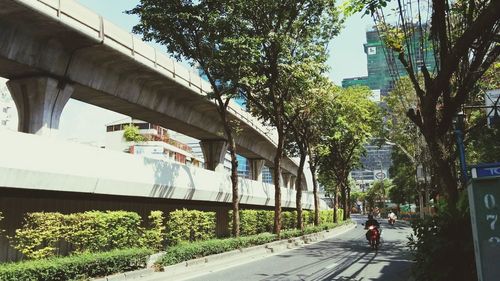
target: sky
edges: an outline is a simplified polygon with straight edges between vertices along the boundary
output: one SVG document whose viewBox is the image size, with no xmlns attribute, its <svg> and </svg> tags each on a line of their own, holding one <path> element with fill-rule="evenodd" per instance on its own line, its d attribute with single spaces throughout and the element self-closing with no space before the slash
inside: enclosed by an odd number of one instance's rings
<svg viewBox="0 0 500 281">
<path fill-rule="evenodd" d="M 366 62 L 366 57 L 363 50 L 363 43 L 365 43 L 365 33 L 371 24 L 371 18 L 367 17 L 362 18 L 360 13 L 347 19 L 341 32 L 329 45 L 330 51 L 330 58 L 327 63 L 330 67 L 329 77 L 339 86 L 343 78 L 362 76 L 367 75 Z M 92 142 L 99 145 L 103 145 L 105 138 L 105 125 L 112 122 L 126 117 L 126 116 L 77 101 L 70 99 L 63 111 L 61 115 L 59 131 L 59 137 L 66 139 L 70 139 L 82 142 Z M 75 0 L 78 2 L 101 15 L 118 26 L 126 30 L 131 31 L 132 27 L 139 22 L 138 16 L 125 14 L 124 11 L 131 9 L 140 1 L 137 0 Z M 161 46 L 153 45 L 161 50 L 166 50 Z"/>
</svg>

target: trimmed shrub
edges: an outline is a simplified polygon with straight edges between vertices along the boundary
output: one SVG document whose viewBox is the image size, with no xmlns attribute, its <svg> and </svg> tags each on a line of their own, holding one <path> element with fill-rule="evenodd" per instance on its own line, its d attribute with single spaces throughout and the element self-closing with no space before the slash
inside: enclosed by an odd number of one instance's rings
<svg viewBox="0 0 500 281">
<path fill-rule="evenodd" d="M 165 229 L 166 229 L 164 221 L 163 212 L 161 211 L 152 211 L 148 217 L 149 221 L 149 228 L 145 229 L 142 237 L 140 243 L 143 247 L 151 249 L 158 251 L 162 250 L 165 238 Z"/>
<path fill-rule="evenodd" d="M 289 212 L 291 211 L 285 211 L 281 213 L 282 225 L 282 229 L 286 230 L 287 229 L 292 229 L 296 228 L 297 214 L 297 212 L 295 211 Z"/>
<path fill-rule="evenodd" d="M 145 229 L 140 226 L 142 221 L 140 216 L 136 212 L 118 211 L 89 211 L 87 212 L 64 215 L 59 213 L 49 213 L 39 212 L 26 214 L 22 228 L 16 230 L 15 236 L 10 238 L 13 247 L 21 252 L 29 259 L 51 258 L 58 253 L 57 243 L 61 241 L 68 241 L 71 251 L 77 253 L 92 252 L 101 252 L 116 249 L 145 246 L 160 249 L 162 244 L 158 245 L 159 236 L 164 230 L 161 213 L 150 216 L 154 221 L 149 229 Z"/>
<path fill-rule="evenodd" d="M 89 212 L 71 214 L 64 217 L 66 228 L 64 232 L 64 239 L 74 246 L 75 252 L 83 252 L 88 251 L 93 252 L 132 247 L 138 247 L 141 234 L 140 223 L 141 225 L 141 218 L 137 213 L 124 211 L 109 211 L 105 212 L 97 211 L 87 211 Z"/>
<path fill-rule="evenodd" d="M 107 250 L 112 249 L 119 249 L 126 248 L 135 247 L 139 246 L 140 231 L 140 227 L 142 219 L 138 214 L 134 212 L 120 211 L 107 211 L 104 217 L 108 234 L 107 239 Z"/>
<path fill-rule="evenodd" d="M 29 213 L 25 216 L 22 228 L 15 231 L 15 236 L 10 238 L 14 248 L 21 252 L 26 257 L 30 259 L 39 259 L 52 257 L 57 254 L 57 249 L 56 244 L 63 236 L 63 227 L 64 215 L 59 213 L 41 212 L 36 213 Z"/>
<path fill-rule="evenodd" d="M 166 266 L 176 264 L 185 261 L 210 255 L 252 246 L 255 245 L 259 245 L 274 241 L 277 237 L 275 235 L 268 233 L 262 233 L 262 234 L 236 238 L 231 238 L 216 240 L 211 240 L 188 243 L 182 243 L 168 248 L 165 255 L 156 263 L 161 266 Z"/>
<path fill-rule="evenodd" d="M 261 210 L 257 211 L 257 233 L 271 232 L 273 231 L 274 219 L 274 211 L 270 211 Z"/>
<path fill-rule="evenodd" d="M 320 216 L 320 220 L 321 224 L 332 223 L 333 223 L 333 210 L 321 210 L 319 216 Z"/>
<path fill-rule="evenodd" d="M 412 269 L 416 281 L 427 281 L 450 280 L 462 281 L 477 280 L 472 233 L 469 211 L 463 206 L 463 210 L 458 211 L 456 210 L 450 211 L 448 210 L 440 211 L 434 216 L 423 219 L 417 219 L 412 222 L 413 234 L 409 238 L 408 244 L 414 257 L 415 262 Z"/>
<path fill-rule="evenodd" d="M 254 235 L 260 233 L 258 232 L 259 226 L 258 228 L 257 212 L 259 211 L 253 210 L 242 210 L 238 213 L 240 213 L 240 235 L 245 236 Z M 231 213 L 231 229 L 232 227 L 232 211 Z"/>
<path fill-rule="evenodd" d="M 343 216 L 344 210 L 340 208 L 338 209 L 337 210 L 337 218 L 339 223 L 343 221 Z M 333 214 L 332 212 L 332 216 L 333 218 Z"/>
<path fill-rule="evenodd" d="M 303 218 L 304 226 L 306 227 L 314 224 L 314 211 L 304 210 L 303 213 Z"/>
<path fill-rule="evenodd" d="M 190 242 L 202 240 L 207 240 L 215 237 L 215 231 L 216 225 L 215 216 L 215 212 L 205 212 L 194 210 L 189 210 L 183 209 L 174 211 L 169 214 L 169 218 L 166 225 L 166 231 L 167 243 L 170 245 L 176 245 L 183 241 L 188 241 Z"/>
<path fill-rule="evenodd" d="M 251 235 L 266 232 L 272 232 L 274 224 L 274 211 L 257 210 L 240 210 L 240 232 L 242 236 Z M 282 230 L 290 230 L 296 228 L 297 211 L 284 211 L 282 214 Z M 314 225 L 314 211 L 308 210 L 303 210 L 302 215 L 305 228 L 306 227 Z M 333 223 L 333 210 L 322 210 L 320 213 L 321 224 L 326 223 Z M 229 215 L 230 218 L 228 228 L 232 229 L 232 213 L 230 210 Z M 342 222 L 342 209 L 339 209 L 338 215 L 340 218 L 339 222 Z"/>
<path fill-rule="evenodd" d="M 84 280 L 94 277 L 100 277 L 112 274 L 144 268 L 148 257 L 152 252 L 146 249 L 123 249 L 109 252 L 91 254 L 87 253 L 68 257 L 47 259 L 14 263 L 7 263 L 0 265 L 0 280 L 5 281 L 16 281 L 20 280 L 31 281 L 52 281 L 75 280 Z"/>
</svg>

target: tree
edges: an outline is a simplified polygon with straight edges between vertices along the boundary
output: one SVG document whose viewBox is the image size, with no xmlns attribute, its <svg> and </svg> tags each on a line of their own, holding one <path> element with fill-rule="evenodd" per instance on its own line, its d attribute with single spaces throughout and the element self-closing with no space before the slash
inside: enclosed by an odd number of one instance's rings
<svg viewBox="0 0 500 281">
<path fill-rule="evenodd" d="M 139 5 L 126 13 L 138 15 L 141 22 L 133 28 L 134 33 L 142 34 L 144 39 L 148 41 L 154 40 L 166 46 L 168 51 L 178 60 L 185 59 L 193 66 L 199 68 L 212 87 L 212 92 L 206 96 L 215 101 L 220 119 L 224 128 L 225 137 L 228 143 L 228 148 L 231 158 L 231 168 L 233 224 L 232 235 L 239 237 L 239 214 L 238 165 L 235 138 L 237 123 L 230 120 L 228 112 L 228 107 L 231 99 L 240 95 L 239 83 L 242 78 L 240 74 L 242 69 L 248 61 L 254 61 L 254 49 L 248 47 L 239 36 L 243 23 L 240 15 L 234 11 L 234 1 L 212 1 L 208 0 L 196 1 L 173 1 L 141 0 Z"/>
<path fill-rule="evenodd" d="M 485 74 L 480 80 L 474 90 L 478 93 L 472 96 L 467 102 L 468 108 L 463 111 L 466 115 L 465 126 L 465 133 L 464 142 L 466 146 L 467 163 L 489 163 L 498 161 L 500 158 L 500 122 L 493 123 L 491 126 L 486 126 L 487 122 L 487 116 L 486 112 L 494 112 L 492 108 L 485 109 L 481 108 L 476 109 L 473 107 L 480 107 L 485 105 L 485 97 L 484 93 L 489 90 L 500 89 L 500 60 L 491 65 Z"/>
<path fill-rule="evenodd" d="M 128 125 L 125 125 L 124 129 L 123 136 L 126 141 L 133 142 L 142 142 L 147 140 L 147 138 L 142 135 L 139 131 L 139 127 L 132 124 Z"/>
<path fill-rule="evenodd" d="M 475 1 L 461 0 L 454 1 L 432 0 L 429 8 L 427 1 L 421 1 L 416 4 L 404 4 L 398 0 L 397 15 L 399 24 L 393 27 L 387 22 L 383 10 L 389 0 L 353 0 L 347 10 L 351 12 L 365 9 L 365 13 L 372 15 L 386 45 L 395 52 L 398 60 L 402 63 L 415 91 L 419 107 L 408 109 L 407 115 L 416 125 L 426 140 L 432 159 L 434 175 L 439 182 L 440 189 L 447 199 L 450 207 L 455 208 L 458 198 L 458 186 L 454 162 L 455 156 L 451 148 L 454 143 L 452 123 L 455 116 L 469 96 L 476 83 L 500 54 L 500 46 L 497 41 L 500 28 L 500 0 L 479 0 Z M 421 64 L 415 60 L 416 55 L 422 55 L 427 47 L 432 47 L 437 64 L 436 70 L 428 69 L 425 63 Z M 429 23 L 425 21 L 427 8 L 431 11 Z M 414 34 L 420 34 L 418 42 L 414 42 Z M 418 73 L 422 74 L 421 84 Z"/>
<path fill-rule="evenodd" d="M 434 189 L 436 178 L 429 183 L 426 181 L 422 184 L 417 185 L 416 176 L 418 166 L 421 166 L 426 172 L 432 164 L 427 145 L 417 126 L 405 115 L 409 108 L 414 108 L 418 105 L 417 96 L 409 78 L 407 77 L 401 77 L 395 84 L 394 89 L 384 98 L 387 108 L 385 115 L 387 116 L 386 129 L 384 132 L 383 138 L 394 142 L 396 146 L 392 154 L 392 158 L 393 164 L 390 171 L 396 185 L 395 189 L 392 193 L 395 197 L 396 203 L 404 203 L 400 200 L 405 200 L 412 195 L 416 194 L 423 205 L 424 201 L 424 192 L 430 194 Z M 408 190 L 413 187 L 416 190 Z"/>
<path fill-rule="evenodd" d="M 388 192 L 388 196 L 390 200 L 394 203 L 398 205 L 398 211 L 400 210 L 399 205 L 410 202 L 415 202 L 418 197 L 418 192 L 414 165 L 408 160 L 406 155 L 402 152 L 397 149 L 392 151 L 392 166 L 389 170 L 389 174 L 390 174 L 392 178 L 392 182 L 393 186 Z"/>
<path fill-rule="evenodd" d="M 289 83 L 290 75 L 296 67 L 302 64 L 312 57 L 324 57 L 326 53 L 326 47 L 331 37 L 338 33 L 340 26 L 339 14 L 333 0 L 274 1 L 260 0 L 230 2 L 233 8 L 238 11 L 239 18 L 244 23 L 245 29 L 240 34 L 241 40 L 252 43 L 252 50 L 256 52 L 257 60 L 247 65 L 243 71 L 246 78 L 241 84 L 242 92 L 249 102 L 252 112 L 266 123 L 275 126 L 278 137 L 277 146 L 274 162 L 275 208 L 274 231 L 279 237 L 281 226 L 281 198 L 280 183 L 281 165 L 288 127 L 286 115 L 288 103 L 295 92 Z M 255 44 L 259 47 L 254 48 Z"/>
<path fill-rule="evenodd" d="M 319 143 L 322 132 L 320 126 L 320 121 L 325 113 L 328 92 L 324 86 L 328 86 L 328 82 L 322 74 L 326 68 L 321 60 L 316 60 L 304 65 L 300 68 L 296 68 L 292 71 L 298 79 L 291 79 L 289 83 L 294 80 L 300 83 L 294 83 L 296 94 L 291 99 L 286 108 L 288 113 L 285 116 L 288 126 L 290 135 L 287 139 L 289 144 L 289 151 L 294 154 L 300 157 L 296 183 L 297 196 L 296 200 L 297 204 L 297 228 L 303 229 L 301 204 L 302 186 L 302 176 L 305 164 L 306 158 L 309 157 L 309 164 L 312 175 L 313 184 L 314 206 L 314 224 L 319 226 L 319 204 L 318 187 L 316 175 L 317 158 L 313 147 Z"/>
<path fill-rule="evenodd" d="M 372 91 L 365 87 L 352 87 L 345 89 L 336 88 L 332 86 L 331 89 L 334 94 L 332 95 L 330 110 L 324 117 L 324 124 L 322 128 L 325 133 L 322 144 L 320 166 L 320 173 L 322 173 L 324 178 L 329 178 L 333 177 L 333 181 L 337 184 L 340 192 L 341 201 L 344 208 L 344 220 L 350 216 L 350 204 L 349 200 L 350 196 L 349 173 L 358 162 L 363 151 L 363 145 L 377 128 L 380 126 L 379 110 L 375 103 L 369 100 Z"/>
</svg>

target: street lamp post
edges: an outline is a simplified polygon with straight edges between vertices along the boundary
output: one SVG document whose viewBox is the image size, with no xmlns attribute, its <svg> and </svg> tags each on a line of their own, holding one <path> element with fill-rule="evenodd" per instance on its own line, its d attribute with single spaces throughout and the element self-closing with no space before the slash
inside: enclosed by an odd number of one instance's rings
<svg viewBox="0 0 500 281">
<path fill-rule="evenodd" d="M 467 178 L 467 166 L 465 156 L 465 149 L 463 141 L 464 118 L 465 116 L 463 112 L 459 112 L 456 117 L 456 118 L 453 123 L 454 123 L 454 131 L 456 138 L 457 146 L 459 155 L 461 171 L 461 181 L 465 189 L 465 187 L 468 179 Z"/>
</svg>

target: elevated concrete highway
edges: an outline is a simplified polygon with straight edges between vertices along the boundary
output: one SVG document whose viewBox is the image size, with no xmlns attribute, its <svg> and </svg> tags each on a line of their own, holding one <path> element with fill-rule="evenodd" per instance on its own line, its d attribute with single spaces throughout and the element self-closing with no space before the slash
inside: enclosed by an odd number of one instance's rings
<svg viewBox="0 0 500 281">
<path fill-rule="evenodd" d="M 20 131 L 30 133 L 47 135 L 58 128 L 59 117 L 68 99 L 72 98 L 162 126 L 201 140 L 207 160 L 214 163 L 212 170 L 223 160 L 219 155 L 225 151 L 224 134 L 214 103 L 206 98 L 206 93 L 211 91 L 210 85 L 201 79 L 198 74 L 188 70 L 157 50 L 88 9 L 71 0 L 0 0 L 0 76 L 9 79 L 8 85 L 19 111 Z M 235 104 L 230 105 L 230 118 L 241 122 L 241 132 L 236 139 L 238 153 L 257 162 L 252 162 L 253 169 L 258 171 L 264 163 L 272 167 L 276 141 L 275 134 Z M 293 182 L 297 165 L 289 158 L 283 160 L 283 169 L 286 174 L 285 182 Z"/>
</svg>

